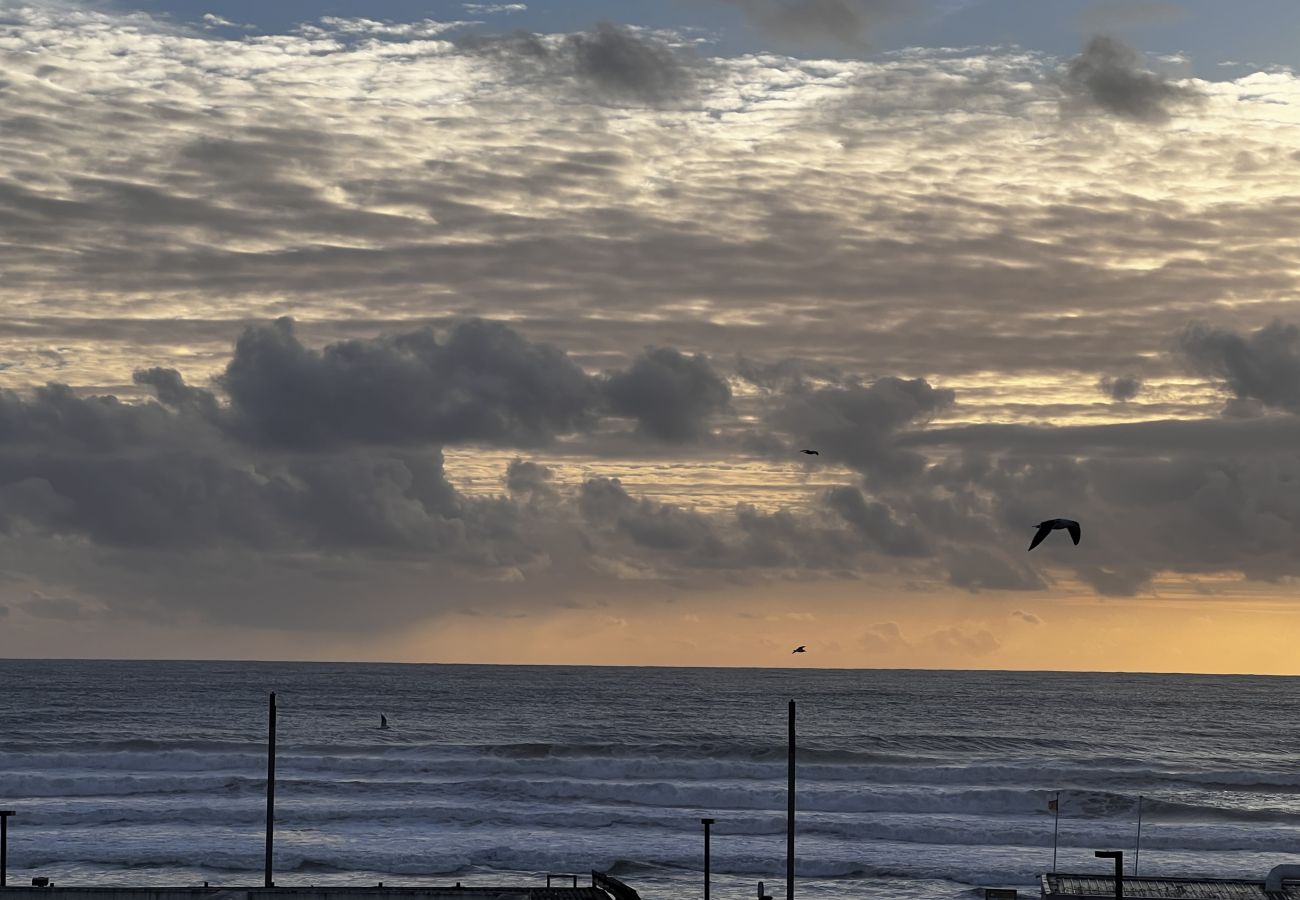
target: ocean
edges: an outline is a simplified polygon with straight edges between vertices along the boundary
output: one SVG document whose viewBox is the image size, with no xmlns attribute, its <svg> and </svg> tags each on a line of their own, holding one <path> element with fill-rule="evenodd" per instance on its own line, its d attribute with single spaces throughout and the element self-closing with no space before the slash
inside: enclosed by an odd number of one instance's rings
<svg viewBox="0 0 1300 900">
<path fill-rule="evenodd" d="M 784 897 L 787 700 L 799 703 L 797 894 L 802 897 L 956 898 L 990 885 L 1037 891 L 1037 875 L 1052 868 L 1054 815 L 1047 803 L 1060 792 L 1058 870 L 1107 872 L 1111 862 L 1093 858 L 1096 849 L 1123 849 L 1130 872 L 1142 796 L 1141 873 L 1262 877 L 1271 866 L 1300 857 L 1300 678 L 851 670 L 689 669 L 199 662 L 0 661 L 0 807 L 16 810 L 9 833 L 11 885 L 44 874 L 58 884 L 261 884 L 263 857 L 267 693 L 278 692 L 276 884 L 539 884 L 545 873 L 610 871 L 652 900 L 701 897 L 702 817 L 712 817 L 712 894 L 722 900 L 753 898 L 760 879 L 777 898 Z"/>
</svg>

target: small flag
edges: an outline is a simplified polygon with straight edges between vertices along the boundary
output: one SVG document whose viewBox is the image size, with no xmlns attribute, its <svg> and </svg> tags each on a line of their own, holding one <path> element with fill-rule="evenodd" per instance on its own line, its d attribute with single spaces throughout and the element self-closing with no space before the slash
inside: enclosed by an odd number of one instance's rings
<svg viewBox="0 0 1300 900">
<path fill-rule="evenodd" d="M 1054 811 L 1058 809 L 1058 799 L 1052 799 L 1047 801 L 1048 808 L 1050 811 Z"/>
</svg>

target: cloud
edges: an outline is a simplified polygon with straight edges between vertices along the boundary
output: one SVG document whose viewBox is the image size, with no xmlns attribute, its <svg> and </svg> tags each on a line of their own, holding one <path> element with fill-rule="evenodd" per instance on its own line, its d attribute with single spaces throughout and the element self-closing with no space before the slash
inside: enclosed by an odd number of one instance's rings
<svg viewBox="0 0 1300 900">
<path fill-rule="evenodd" d="M 570 39 L 578 74 L 608 94 L 656 102 L 666 101 L 683 95 L 689 88 L 689 75 L 672 50 L 655 40 L 646 38 L 627 29 L 601 22 L 593 33 L 573 35 Z"/>
<path fill-rule="evenodd" d="M 886 652 L 909 646 L 907 642 L 903 637 L 900 627 L 894 622 L 884 622 L 870 626 L 858 640 L 869 652 Z"/>
<path fill-rule="evenodd" d="M 545 496 L 552 494 L 554 490 L 551 483 L 554 477 L 554 471 L 546 466 L 530 461 L 515 459 L 509 465 L 506 472 L 505 483 L 509 493 L 522 495 Z"/>
<path fill-rule="evenodd" d="M 945 563 L 947 567 L 949 582 L 955 586 L 977 593 L 982 590 L 1000 590 L 1007 591 L 1040 590 L 1046 587 L 1043 577 L 1028 564 L 1010 561 L 1005 554 L 985 549 L 955 547 L 946 554 Z"/>
<path fill-rule="evenodd" d="M 1001 648 L 1001 641 L 986 629 L 957 626 L 938 630 L 926 636 L 922 641 L 922 645 L 937 650 L 942 653 L 970 657 L 983 657 L 994 653 Z"/>
<path fill-rule="evenodd" d="M 889 574 L 982 590 L 1033 582 L 1024 565 L 1063 593 L 1159 590 L 1164 579 L 1210 572 L 1266 581 L 1296 576 L 1297 468 L 1295 408 L 1290 337 L 1254 338 L 1256 329 L 1295 304 L 1296 76 L 1262 70 L 1210 85 L 1194 131 L 1148 128 L 1140 142 L 1061 122 L 1055 60 L 1027 49 L 907 50 L 854 60 L 740 54 L 693 62 L 675 36 L 628 30 L 618 35 L 670 51 L 690 84 L 661 79 L 601 32 L 448 40 L 390 24 L 223 41 L 142 16 L 29 4 L 5 18 L 6 154 L 0 165 L 6 316 L 0 323 L 0 516 L 2 566 L 38 578 L 47 596 L 101 596 L 116 609 L 162 617 L 168 600 L 203 617 L 374 628 L 431 617 L 453 585 L 462 605 L 617 587 L 620 577 L 676 585 Z M 1098 405 L 1096 374 L 1138 372 L 1158 387 L 1139 403 Z M 1025 557 L 1029 525 L 1053 514 L 1084 520 L 1084 544 L 1051 543 Z M 608 519 L 582 517 L 582 484 L 617 473 L 625 486 Z M 1215 324 L 1169 355 L 1164 336 L 1211 314 Z M 610 380 L 655 387 L 620 397 L 626 421 L 611 422 Z M 687 349 L 665 365 L 636 354 L 644 346 Z M 553 477 L 508 468 L 516 456 L 545 462 Z M 383 598 L 358 626 L 357 598 Z M 249 342 L 231 357 L 229 341 L 252 323 Z M 823 451 L 812 462 L 788 453 L 806 445 Z"/>
<path fill-rule="evenodd" d="M 428 329 L 375 339 L 340 342 L 315 351 L 300 344 L 291 319 L 280 319 L 271 326 L 250 326 L 236 342 L 234 355 L 218 381 L 230 398 L 231 427 L 242 436 L 264 444 L 306 449 L 354 443 L 402 444 L 471 442 L 519 447 L 543 445 L 559 434 L 581 430 L 591 422 L 596 395 L 590 379 L 561 351 L 549 345 L 531 343 L 503 324 L 473 320 L 454 326 L 442 342 Z"/>
<path fill-rule="evenodd" d="M 38 592 L 32 592 L 26 602 L 20 604 L 19 609 L 26 614 L 37 618 L 64 621 L 78 620 L 85 617 L 91 609 L 87 604 L 73 598 L 48 596 Z"/>
<path fill-rule="evenodd" d="M 1169 120 L 1172 109 L 1198 104 L 1203 98 L 1201 92 L 1193 87 L 1177 84 L 1160 75 L 1143 69 L 1136 52 L 1117 38 L 1105 35 L 1092 37 L 1081 53 L 1069 62 L 1065 77 L 1067 95 L 1074 101 L 1083 102 L 1122 118 L 1156 124 Z"/>
<path fill-rule="evenodd" d="M 773 427 L 791 436 L 799 446 L 816 449 L 827 461 L 841 463 L 861 472 L 887 479 L 908 477 L 921 471 L 925 464 L 924 458 L 894 445 L 893 435 L 902 428 L 924 420 L 955 403 L 955 396 L 952 390 L 935 388 L 923 379 L 907 380 L 886 376 L 867 386 L 858 384 L 817 388 L 800 385 L 786 393 L 770 417 Z"/>
<path fill-rule="evenodd" d="M 766 33 L 778 38 L 800 41 L 828 39 L 848 45 L 859 45 L 867 32 L 915 8 L 919 4 L 898 0 L 722 0 L 737 7 Z"/>
<path fill-rule="evenodd" d="M 1118 402 L 1125 402 L 1136 397 L 1143 387 L 1143 380 L 1135 375 L 1123 375 L 1114 377 L 1108 375 L 1102 377 L 1097 383 L 1098 390 L 1105 395 Z"/>
<path fill-rule="evenodd" d="M 523 3 L 462 3 L 462 8 L 467 12 L 473 15 L 489 15 L 507 13 L 522 12 L 527 10 L 527 5 Z"/>
<path fill-rule="evenodd" d="M 1041 617 L 1033 613 L 1017 609 L 1012 612 L 1012 617 L 1020 620 L 1032 625 L 1041 625 L 1043 621 Z"/>
<path fill-rule="evenodd" d="M 642 547 L 662 551 L 688 551 L 695 554 L 715 552 L 722 546 L 710 521 L 697 513 L 671 505 L 631 497 L 618 478 L 593 478 L 583 484 L 578 502 L 583 516 L 588 523 L 609 529 Z"/>
<path fill-rule="evenodd" d="M 695 88 L 695 68 L 686 55 L 652 34 L 608 23 L 599 23 L 592 31 L 560 36 L 540 35 L 522 31 L 504 35 L 471 35 L 460 40 L 457 45 L 464 51 L 503 63 L 519 79 L 559 86 L 567 81 L 574 83 L 596 98 L 607 102 L 647 104 L 651 106 L 670 105 L 689 96 Z"/>
<path fill-rule="evenodd" d="M 211 13 L 207 13 L 202 16 L 202 20 L 205 28 L 214 28 L 218 27 L 227 28 L 232 28 L 244 30 L 257 30 L 255 26 L 248 24 L 237 23 L 215 14 Z"/>
<path fill-rule="evenodd" d="M 923 532 L 912 525 L 899 522 L 894 513 L 887 505 L 876 501 L 869 502 L 857 488 L 841 487 L 829 490 L 826 499 L 827 505 L 836 512 L 881 551 L 891 556 L 918 557 L 931 555 L 932 550 Z"/>
<path fill-rule="evenodd" d="M 701 355 L 687 356 L 672 348 L 650 348 L 639 356 L 628 369 L 607 374 L 602 385 L 602 391 L 613 413 L 636 420 L 638 433 L 666 442 L 680 443 L 698 440 L 708 435 L 709 418 L 727 408 L 731 393 L 726 381 L 715 372 L 707 357 Z"/>
<path fill-rule="evenodd" d="M 1216 378 L 1241 401 L 1257 401 L 1267 407 L 1300 413 L 1300 327 L 1276 320 L 1247 335 L 1201 323 L 1190 324 L 1178 338 L 1178 348 L 1196 372 Z"/>
<path fill-rule="evenodd" d="M 324 16 L 319 19 L 320 27 L 307 25 L 298 27 L 300 32 L 309 35 L 352 35 L 406 39 L 426 39 L 436 37 L 449 31 L 476 23 L 461 21 L 442 22 L 426 19 L 415 22 L 400 22 L 382 21 L 359 17 Z"/>
</svg>

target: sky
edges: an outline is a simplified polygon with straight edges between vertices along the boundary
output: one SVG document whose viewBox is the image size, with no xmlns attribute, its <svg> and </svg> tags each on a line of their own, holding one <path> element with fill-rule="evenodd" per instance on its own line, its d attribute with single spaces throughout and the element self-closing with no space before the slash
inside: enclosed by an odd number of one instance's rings
<svg viewBox="0 0 1300 900">
<path fill-rule="evenodd" d="M 1290 1 L 706 0 L 690 3 L 225 2 L 0 3 L 0 656 L 379 660 L 438 662 L 1113 670 L 1300 674 L 1300 311 L 1300 77 L 1300 7 Z M 1077 548 L 1061 531 L 1027 554 L 1035 523 L 1060 515 L 1083 523 Z"/>
</svg>

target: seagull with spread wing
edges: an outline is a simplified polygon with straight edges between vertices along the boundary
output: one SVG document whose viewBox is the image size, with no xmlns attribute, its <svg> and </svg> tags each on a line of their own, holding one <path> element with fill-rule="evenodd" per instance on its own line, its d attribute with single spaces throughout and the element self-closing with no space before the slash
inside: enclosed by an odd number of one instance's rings
<svg viewBox="0 0 1300 900">
<path fill-rule="evenodd" d="M 800 645 L 794 649 L 791 653 L 802 653 L 807 652 L 805 645 Z"/>
<path fill-rule="evenodd" d="M 1064 518 L 1057 518 L 1043 521 L 1036 526 L 1037 530 L 1028 549 L 1032 550 L 1040 544 L 1052 530 L 1064 529 L 1068 531 L 1075 545 L 1079 543 L 1082 529 L 1077 521 Z"/>
</svg>

